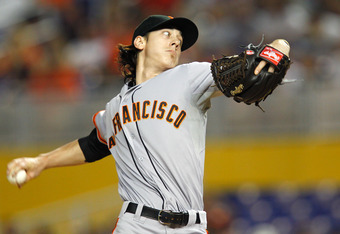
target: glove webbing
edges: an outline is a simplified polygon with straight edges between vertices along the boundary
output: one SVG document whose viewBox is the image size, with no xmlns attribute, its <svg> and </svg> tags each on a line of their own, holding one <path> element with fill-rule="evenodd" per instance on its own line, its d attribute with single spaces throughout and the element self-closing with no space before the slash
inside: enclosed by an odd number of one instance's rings
<svg viewBox="0 0 340 234">
<path fill-rule="evenodd" d="M 215 70 L 215 74 L 219 77 L 217 80 L 217 85 L 218 83 L 220 89 L 223 90 L 222 92 L 229 96 L 233 94 L 229 93 L 224 93 L 227 91 L 223 88 L 226 87 L 230 87 L 239 80 L 243 78 L 245 75 L 245 71 L 244 67 L 245 65 L 245 61 L 244 63 L 245 55 L 243 58 L 235 57 L 226 57 L 220 60 L 216 60 L 212 62 L 217 64 L 218 65 L 214 66 Z M 217 67 L 219 70 L 221 71 L 217 71 Z"/>
</svg>

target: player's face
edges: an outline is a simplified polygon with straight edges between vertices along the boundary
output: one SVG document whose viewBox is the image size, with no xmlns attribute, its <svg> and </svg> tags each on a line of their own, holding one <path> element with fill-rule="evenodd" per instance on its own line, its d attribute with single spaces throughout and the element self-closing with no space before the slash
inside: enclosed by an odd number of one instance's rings
<svg viewBox="0 0 340 234">
<path fill-rule="evenodd" d="M 176 29 L 163 29 L 155 31 L 149 33 L 147 39 L 145 50 L 146 57 L 151 60 L 153 65 L 157 66 L 162 69 L 165 70 L 175 67 L 178 64 L 181 52 L 181 48 L 183 39 L 180 31 Z"/>
</svg>

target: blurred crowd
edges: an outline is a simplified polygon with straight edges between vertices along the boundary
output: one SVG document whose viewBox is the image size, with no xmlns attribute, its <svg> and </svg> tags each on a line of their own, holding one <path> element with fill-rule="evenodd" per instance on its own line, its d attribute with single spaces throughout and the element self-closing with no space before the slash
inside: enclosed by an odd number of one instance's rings
<svg viewBox="0 0 340 234">
<path fill-rule="evenodd" d="M 286 38 L 292 46 L 291 55 L 293 63 L 291 70 L 292 78 L 298 78 L 309 84 L 317 84 L 327 88 L 340 84 L 337 78 L 340 71 L 340 5 L 338 0 L 242 0 L 238 1 L 226 0 L 52 0 L 18 0 L 14 1 L 0 0 L 0 98 L 1 102 L 10 102 L 20 95 L 28 95 L 43 100 L 54 93 L 67 100 L 74 100 L 94 91 L 122 81 L 116 60 L 118 43 L 129 44 L 135 27 L 149 14 L 160 14 L 189 17 L 199 26 L 200 34 L 197 44 L 187 52 L 183 53 L 181 62 L 198 61 L 211 61 L 213 56 L 237 54 L 241 51 L 240 45 L 258 44 L 264 34 L 266 44 L 277 38 Z"/>
<path fill-rule="evenodd" d="M 278 184 L 276 188 L 266 189 L 261 189 L 253 183 L 244 183 L 232 191 L 229 191 L 215 195 L 207 196 L 205 203 L 205 208 L 207 212 L 209 233 L 212 234 L 336 234 L 340 233 L 340 191 L 338 185 L 332 181 L 328 180 L 324 180 L 307 189 L 300 188 L 291 183 L 285 182 Z"/>
<path fill-rule="evenodd" d="M 282 182 L 270 188 L 262 188 L 253 183 L 242 183 L 230 190 L 217 191 L 204 194 L 205 202 L 205 209 L 207 213 L 208 228 L 209 234 L 340 234 L 340 190 L 338 184 L 331 180 L 322 180 L 312 186 L 303 188 L 291 182 Z M 120 207 L 116 207 L 116 214 L 111 210 L 96 211 L 92 213 L 85 209 L 87 202 L 78 202 L 67 205 L 62 208 L 64 215 L 57 215 L 59 219 L 54 220 L 50 217 L 55 215 L 58 211 L 51 209 L 39 214 L 45 216 L 39 218 L 38 210 L 34 210 L 21 216 L 21 219 L 16 219 L 14 223 L 9 223 L 3 233 L 6 234 L 55 234 L 59 233 L 82 234 L 96 234 L 111 233 L 113 229 L 119 213 Z M 79 213 L 79 206 L 84 208 Z M 27 219 L 31 221 L 31 225 L 28 225 Z M 23 218 L 31 215 L 34 218 Z M 107 198 L 109 201 L 113 198 Z M 60 220 L 60 216 L 64 217 Z"/>
</svg>

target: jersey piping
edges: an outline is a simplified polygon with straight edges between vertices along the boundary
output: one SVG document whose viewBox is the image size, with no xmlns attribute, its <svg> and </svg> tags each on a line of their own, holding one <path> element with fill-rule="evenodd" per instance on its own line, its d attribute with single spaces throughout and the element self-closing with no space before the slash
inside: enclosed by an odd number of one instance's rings
<svg viewBox="0 0 340 234">
<path fill-rule="evenodd" d="M 162 178 L 161 177 L 155 166 L 153 161 L 150 155 L 150 152 L 145 144 L 144 140 L 142 138 L 137 121 L 135 122 L 137 130 L 140 140 L 142 143 L 147 155 L 148 155 L 148 157 L 153 168 L 159 178 L 162 182 L 165 188 L 169 191 L 169 189 Z M 132 102 L 133 104 L 134 102 L 134 95 L 137 90 L 137 88 L 133 93 L 131 98 Z"/>
<path fill-rule="evenodd" d="M 95 126 L 97 133 L 98 139 L 103 143 L 107 145 L 107 141 L 101 136 L 99 129 L 96 123 L 96 116 L 102 111 L 98 111 L 93 117 L 93 122 Z"/>
<path fill-rule="evenodd" d="M 129 143 L 127 138 L 123 129 L 122 130 L 123 134 L 128 146 L 130 154 L 136 168 L 141 176 L 147 184 L 148 184 L 156 190 L 159 194 L 163 202 L 162 203 L 162 208 L 164 208 L 164 198 L 161 192 L 155 187 L 149 183 L 148 182 L 147 180 L 141 172 L 135 160 L 135 158 L 131 149 L 130 143 Z"/>
</svg>

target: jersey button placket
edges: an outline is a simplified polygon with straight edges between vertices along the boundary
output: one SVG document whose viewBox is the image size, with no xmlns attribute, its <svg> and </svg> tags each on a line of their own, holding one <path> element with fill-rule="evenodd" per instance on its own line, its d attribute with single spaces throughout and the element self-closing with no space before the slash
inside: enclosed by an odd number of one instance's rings
<svg viewBox="0 0 340 234">
<path fill-rule="evenodd" d="M 138 134 L 135 125 L 134 126 L 132 121 L 131 123 L 127 123 L 122 126 L 127 139 L 133 151 L 136 152 L 138 147 L 138 137 L 135 136 Z M 127 92 L 126 92 L 122 99 L 120 106 L 120 110 L 122 110 L 122 107 L 126 105 L 130 108 L 132 106 L 132 100 L 131 96 L 133 89 L 131 89 Z M 138 160 L 142 162 L 144 159 L 144 157 L 142 156 L 137 156 Z M 123 119 L 121 115 L 121 119 Z M 128 104 L 130 104 L 131 102 L 131 105 Z"/>
</svg>

